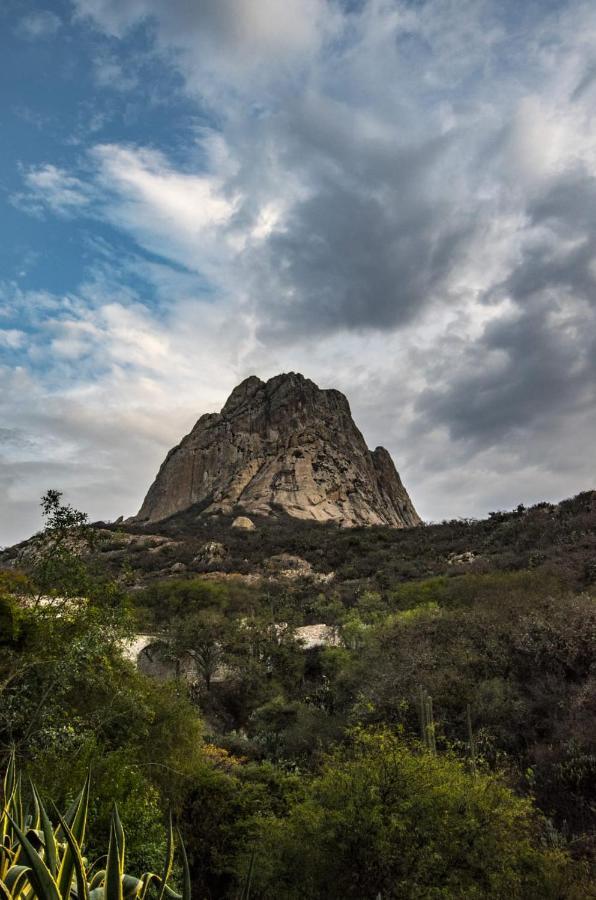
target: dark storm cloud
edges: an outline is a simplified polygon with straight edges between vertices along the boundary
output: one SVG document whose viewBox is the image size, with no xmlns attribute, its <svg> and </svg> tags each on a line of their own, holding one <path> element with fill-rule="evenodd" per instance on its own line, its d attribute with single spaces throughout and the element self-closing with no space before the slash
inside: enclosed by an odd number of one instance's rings
<svg viewBox="0 0 596 900">
<path fill-rule="evenodd" d="M 394 207 L 358 189 L 328 186 L 313 197 L 297 205 L 279 233 L 272 236 L 268 243 L 267 257 L 273 282 L 263 306 L 262 334 L 281 333 L 327 332 L 345 329 L 373 329 L 394 328 L 411 320 L 437 298 L 467 236 L 468 229 L 459 223 L 444 224 L 441 208 L 423 205 L 402 218 L 398 197 Z"/>
<path fill-rule="evenodd" d="M 577 173 L 555 181 L 527 210 L 538 235 L 524 251 L 508 278 L 490 293 L 508 299 L 514 308 L 487 325 L 479 341 L 464 348 L 457 346 L 442 359 L 435 372 L 437 386 L 423 391 L 416 405 L 425 422 L 445 425 L 453 438 L 469 440 L 473 448 L 490 446 L 516 431 L 530 433 L 535 424 L 548 419 L 561 428 L 567 417 L 596 407 L 596 179 Z"/>
<path fill-rule="evenodd" d="M 528 212 L 534 225 L 546 225 L 563 237 L 578 238 L 584 236 L 587 241 L 596 242 L 596 178 L 583 170 L 568 173 L 556 179 L 541 195 L 528 205 Z"/>
<path fill-rule="evenodd" d="M 403 141 L 393 132 L 367 134 L 367 126 L 347 104 L 310 96 L 302 103 L 294 103 L 269 125 L 269 140 L 282 167 L 299 179 L 307 196 L 296 201 L 262 246 L 250 246 L 245 259 L 259 316 L 261 337 L 265 340 L 282 339 L 316 331 L 323 334 L 345 330 L 395 329 L 407 324 L 437 300 L 448 300 L 448 278 L 458 265 L 477 226 L 468 206 L 461 204 L 445 184 L 443 174 L 458 151 L 453 134 Z"/>
<path fill-rule="evenodd" d="M 453 438 L 469 440 L 474 451 L 505 439 L 515 430 L 530 431 L 538 419 L 563 417 L 596 400 L 594 388 L 594 316 L 581 318 L 581 328 L 588 329 L 578 336 L 575 329 L 569 334 L 564 326 L 551 322 L 544 308 L 538 308 L 509 319 L 500 320 L 487 327 L 481 340 L 457 359 L 462 347 L 454 347 L 451 356 L 448 352 L 435 369 L 436 382 L 445 386 L 425 390 L 419 398 L 416 405 L 427 426 L 445 425 Z M 450 370 L 459 373 L 449 377 Z"/>
</svg>

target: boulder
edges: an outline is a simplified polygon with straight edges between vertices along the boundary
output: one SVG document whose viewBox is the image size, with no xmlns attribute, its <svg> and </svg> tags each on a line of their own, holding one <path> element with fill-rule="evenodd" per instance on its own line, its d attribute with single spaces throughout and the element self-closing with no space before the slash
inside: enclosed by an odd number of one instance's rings
<svg viewBox="0 0 596 900">
<path fill-rule="evenodd" d="M 238 516 L 233 520 L 231 527 L 233 528 L 245 530 L 255 530 L 255 525 L 253 521 L 249 518 L 245 516 Z"/>
</svg>

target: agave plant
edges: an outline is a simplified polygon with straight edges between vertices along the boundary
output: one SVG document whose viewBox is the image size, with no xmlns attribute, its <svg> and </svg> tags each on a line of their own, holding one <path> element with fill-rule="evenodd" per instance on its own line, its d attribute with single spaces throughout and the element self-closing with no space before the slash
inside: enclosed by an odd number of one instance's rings
<svg viewBox="0 0 596 900">
<path fill-rule="evenodd" d="M 125 873 L 125 835 L 116 806 L 112 814 L 108 850 L 104 869 L 97 862 L 90 865 L 83 854 L 88 811 L 90 780 L 88 776 L 81 792 L 64 817 L 54 809 L 54 824 L 48 814 L 35 785 L 31 785 L 33 812 L 29 815 L 24 812 L 21 778 L 12 752 L 4 781 L 4 804 L 0 818 L 0 900 L 127 900 L 131 898 L 147 898 L 150 891 L 160 899 L 191 900 L 189 867 L 182 839 L 179 843 L 183 873 L 182 894 L 176 893 L 168 884 L 172 871 L 175 849 L 174 832 L 170 815 L 166 855 L 162 874 L 146 873 L 138 878 Z"/>
</svg>

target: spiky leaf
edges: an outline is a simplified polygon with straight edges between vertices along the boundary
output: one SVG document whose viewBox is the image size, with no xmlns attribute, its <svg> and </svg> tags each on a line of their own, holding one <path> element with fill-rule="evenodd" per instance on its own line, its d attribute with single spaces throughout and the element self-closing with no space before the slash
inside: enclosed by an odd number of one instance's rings
<svg viewBox="0 0 596 900">
<path fill-rule="evenodd" d="M 177 831 L 180 847 L 180 852 L 182 860 L 183 877 L 182 894 L 183 900 L 192 900 L 191 893 L 191 880 L 188 859 L 185 847 L 180 830 L 178 828 Z"/>
<path fill-rule="evenodd" d="M 83 848 L 87 819 L 90 785 L 90 773 L 88 773 L 83 789 L 79 796 L 71 827 L 72 835 L 78 847 Z M 60 865 L 57 881 L 61 897 L 69 897 L 75 866 L 74 855 L 68 843 Z"/>
<path fill-rule="evenodd" d="M 114 816 L 112 816 L 106 872 L 104 886 L 104 894 L 105 900 L 123 900 L 122 880 L 123 866 L 123 860 L 121 860 L 118 836 L 116 825 L 114 820 Z"/>
<path fill-rule="evenodd" d="M 36 787 L 33 783 L 32 785 L 33 793 L 38 807 L 42 829 L 45 852 L 44 859 L 48 867 L 54 878 L 56 878 L 59 862 L 57 845 L 52 824 Z"/>
<path fill-rule="evenodd" d="M 57 813 L 58 819 L 63 830 L 68 847 L 72 854 L 74 862 L 74 868 L 77 887 L 77 896 L 78 900 L 88 900 L 89 896 L 89 888 L 86 877 L 85 867 L 80 847 L 76 841 L 71 830 L 62 817 Z"/>
<path fill-rule="evenodd" d="M 12 897 L 17 897 L 19 893 L 22 883 L 28 879 L 28 875 L 31 871 L 28 866 L 17 865 L 19 866 L 13 866 L 8 872 L 5 879 L 5 885 L 10 892 Z"/>
<path fill-rule="evenodd" d="M 162 877 L 161 889 L 159 895 L 159 900 L 163 900 L 166 890 L 166 886 L 172 871 L 174 855 L 174 841 L 172 819 L 171 811 L 170 810 L 168 821 L 167 845 L 166 850 L 166 855 Z"/>
<path fill-rule="evenodd" d="M 19 827 L 13 819 L 9 816 L 11 824 L 21 846 L 22 854 L 32 871 L 30 877 L 38 896 L 39 900 L 62 900 L 62 896 L 55 880 L 39 854 L 30 842 L 25 834 Z"/>
</svg>

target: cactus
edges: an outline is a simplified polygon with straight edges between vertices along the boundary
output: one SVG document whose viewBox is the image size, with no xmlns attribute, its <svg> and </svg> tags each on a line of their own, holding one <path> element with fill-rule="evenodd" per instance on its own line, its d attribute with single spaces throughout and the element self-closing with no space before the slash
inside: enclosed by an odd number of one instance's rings
<svg viewBox="0 0 596 900">
<path fill-rule="evenodd" d="M 436 745 L 435 726 L 434 719 L 432 699 L 421 686 L 419 693 L 419 713 L 422 743 L 431 754 L 436 755 L 437 750 Z"/>
<path fill-rule="evenodd" d="M 474 772 L 476 771 L 476 744 L 472 726 L 471 709 L 470 704 L 467 704 L 466 710 L 466 714 L 468 737 L 468 749 L 471 767 Z"/>
<path fill-rule="evenodd" d="M 146 873 L 137 878 L 125 873 L 125 836 L 116 806 L 112 813 L 109 843 L 105 869 L 99 869 L 96 863 L 90 865 L 83 854 L 89 800 L 90 780 L 89 776 L 80 794 L 64 817 L 54 809 L 54 824 L 48 814 L 36 786 L 31 784 L 33 812 L 26 815 L 23 805 L 21 779 L 12 751 L 4 780 L 3 806 L 0 818 L 0 900 L 69 900 L 73 895 L 79 900 L 122 900 L 147 898 L 151 885 L 157 887 L 159 900 L 191 900 L 189 867 L 182 842 L 179 838 L 183 875 L 182 895 L 177 893 L 167 884 L 172 872 L 175 844 L 171 815 L 169 821 L 166 860 L 161 874 Z"/>
</svg>

